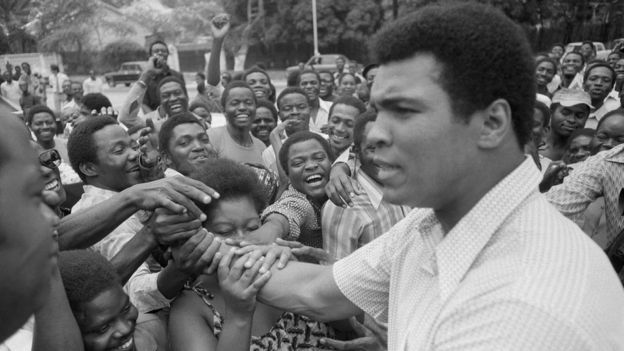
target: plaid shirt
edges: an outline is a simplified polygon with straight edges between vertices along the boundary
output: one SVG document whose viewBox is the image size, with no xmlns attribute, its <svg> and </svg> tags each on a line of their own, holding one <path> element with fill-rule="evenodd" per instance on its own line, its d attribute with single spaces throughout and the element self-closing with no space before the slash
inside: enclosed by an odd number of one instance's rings
<svg viewBox="0 0 624 351">
<path fill-rule="evenodd" d="M 336 284 L 346 297 L 374 318 L 389 322 L 388 337 L 388 350 L 618 350 L 624 350 L 624 291 L 606 256 L 579 228 L 556 211 L 536 189 L 541 177 L 532 160 L 527 159 L 486 194 L 449 232 L 444 232 L 432 209 L 415 209 L 387 233 L 333 265 L 333 274 Z"/>
<path fill-rule="evenodd" d="M 564 180 L 562 184 L 552 187 L 546 194 L 548 200 L 562 213 L 573 220 L 579 221 L 586 208 L 595 200 L 601 196 L 605 198 L 605 212 L 607 228 L 607 246 L 614 240 L 617 235 L 624 227 L 624 218 L 618 208 L 619 193 L 624 187 L 624 144 L 607 151 L 601 152 L 579 164 Z"/>
</svg>

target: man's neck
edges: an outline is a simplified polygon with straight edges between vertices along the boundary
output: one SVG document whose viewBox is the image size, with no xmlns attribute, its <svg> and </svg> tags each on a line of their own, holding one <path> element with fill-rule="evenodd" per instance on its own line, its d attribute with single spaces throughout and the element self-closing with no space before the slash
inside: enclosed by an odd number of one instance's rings
<svg viewBox="0 0 624 351">
<path fill-rule="evenodd" d="M 440 208 L 434 210 L 436 216 L 442 227 L 444 234 L 448 234 L 465 215 L 492 189 L 502 180 L 512 172 L 524 161 L 525 156 L 519 148 L 514 152 L 497 153 L 500 157 L 486 155 L 480 162 L 475 162 L 472 170 L 468 170 L 463 174 L 471 175 L 459 179 L 448 192 L 450 196 L 445 198 L 443 203 Z"/>
<path fill-rule="evenodd" d="M 43 149 L 47 150 L 55 148 L 55 142 L 53 137 L 52 139 L 44 141 L 40 140 L 38 140 L 39 146 L 40 144 Z"/>
<path fill-rule="evenodd" d="M 92 178 L 87 178 L 85 182 L 88 185 L 101 189 L 114 192 L 119 192 L 119 190 L 113 188 L 105 184 L 102 184 L 98 179 Z"/>
<path fill-rule="evenodd" d="M 242 146 L 249 147 L 254 144 L 250 134 L 250 128 L 237 128 L 228 124 L 226 126 L 227 131 L 232 138 L 235 142 Z"/>
<path fill-rule="evenodd" d="M 597 110 L 603 105 L 606 98 L 606 97 L 602 99 L 592 99 L 592 103 L 593 107 L 592 111 L 596 111 Z"/>
</svg>

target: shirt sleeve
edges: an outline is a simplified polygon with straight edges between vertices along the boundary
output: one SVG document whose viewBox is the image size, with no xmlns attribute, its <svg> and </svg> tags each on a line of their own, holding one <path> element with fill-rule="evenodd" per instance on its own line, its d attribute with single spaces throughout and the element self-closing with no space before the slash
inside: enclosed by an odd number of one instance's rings
<svg viewBox="0 0 624 351">
<path fill-rule="evenodd" d="M 600 157 L 592 157 L 582 163 L 567 176 L 562 184 L 552 187 L 546 194 L 548 201 L 559 211 L 566 216 L 574 220 L 578 220 L 578 216 L 582 214 L 592 201 L 603 195 L 603 178 L 605 173 L 604 166 L 605 160 Z"/>
<path fill-rule="evenodd" d="M 284 196 L 273 204 L 266 208 L 262 216 L 263 223 L 269 215 L 274 213 L 282 215 L 288 220 L 289 226 L 289 235 L 284 239 L 291 240 L 297 240 L 300 235 L 302 226 L 315 218 L 314 211 L 310 203 L 305 198 L 298 196 Z"/>
<path fill-rule="evenodd" d="M 359 246 L 360 237 L 366 233 L 370 229 L 358 214 L 356 209 L 339 207 L 328 201 L 323 209 L 321 218 L 322 222 L 323 245 L 325 250 L 329 253 L 332 258 L 339 259 L 344 258 L 356 250 Z"/>
<path fill-rule="evenodd" d="M 378 321 L 384 323 L 388 323 L 388 314 L 391 266 L 396 252 L 394 243 L 407 244 L 402 241 L 404 237 L 403 228 L 395 228 L 334 264 L 333 269 L 334 280 L 341 291 L 349 300 Z"/>
<path fill-rule="evenodd" d="M 152 273 L 149 269 L 147 263 L 143 263 L 132 275 L 124 287 L 129 296 L 131 301 L 139 311 L 141 313 L 146 313 L 168 307 L 170 300 L 163 296 L 161 292 L 158 290 L 157 283 L 159 273 Z"/>
</svg>

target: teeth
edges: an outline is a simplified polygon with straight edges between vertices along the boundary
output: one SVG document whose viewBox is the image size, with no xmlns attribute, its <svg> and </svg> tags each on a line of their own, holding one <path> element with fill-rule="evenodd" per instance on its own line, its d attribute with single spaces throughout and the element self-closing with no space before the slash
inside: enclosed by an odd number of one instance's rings
<svg viewBox="0 0 624 351">
<path fill-rule="evenodd" d="M 56 189 L 59 185 L 59 184 L 58 180 L 55 180 L 51 182 L 47 184 L 46 183 L 45 190 L 52 190 Z"/>
<path fill-rule="evenodd" d="M 319 175 L 311 175 L 306 178 L 305 181 L 309 183 L 320 181 L 322 180 L 322 177 Z"/>
<path fill-rule="evenodd" d="M 130 349 L 133 344 L 133 337 L 130 337 L 125 343 L 116 348 L 116 350 L 126 350 Z"/>
</svg>

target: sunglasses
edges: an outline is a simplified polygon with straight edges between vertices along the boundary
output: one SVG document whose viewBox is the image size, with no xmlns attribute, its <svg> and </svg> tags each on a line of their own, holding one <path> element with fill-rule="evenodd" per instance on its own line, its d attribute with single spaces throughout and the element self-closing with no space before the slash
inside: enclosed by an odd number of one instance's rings
<svg viewBox="0 0 624 351">
<path fill-rule="evenodd" d="M 39 161 L 42 166 L 52 169 L 56 169 L 60 166 L 61 162 L 61 157 L 58 151 L 54 149 L 48 149 L 50 150 L 46 150 L 39 155 Z"/>
</svg>

